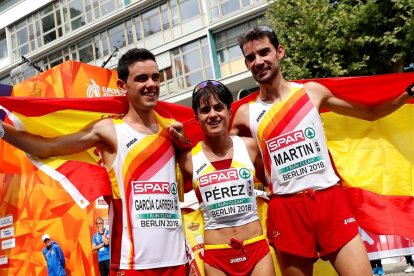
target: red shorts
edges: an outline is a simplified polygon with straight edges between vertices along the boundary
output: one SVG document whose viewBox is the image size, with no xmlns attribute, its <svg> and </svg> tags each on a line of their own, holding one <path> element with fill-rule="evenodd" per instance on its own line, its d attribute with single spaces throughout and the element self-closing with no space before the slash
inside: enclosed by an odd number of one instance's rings
<svg viewBox="0 0 414 276">
<path fill-rule="evenodd" d="M 149 269 L 137 270 L 111 269 L 110 272 L 110 276 L 184 276 L 188 275 L 188 269 L 186 265 L 178 265 L 180 266 L 166 267 Z"/>
<path fill-rule="evenodd" d="M 250 275 L 257 263 L 270 252 L 269 247 L 264 235 L 262 235 L 255 238 L 247 240 L 243 242 L 233 239 L 231 244 L 215 245 L 205 245 L 204 260 L 205 263 L 224 272 L 228 275 L 239 276 Z"/>
<path fill-rule="evenodd" d="M 344 192 L 340 186 L 337 185 L 326 189 L 317 191 L 308 190 L 304 192 L 291 195 L 279 196 L 274 196 L 270 199 L 268 207 L 267 230 L 269 241 L 275 248 L 283 252 L 309 258 L 314 258 L 323 257 L 334 252 L 342 247 L 355 237 L 358 233 L 358 226 L 355 220 L 347 198 Z"/>
</svg>

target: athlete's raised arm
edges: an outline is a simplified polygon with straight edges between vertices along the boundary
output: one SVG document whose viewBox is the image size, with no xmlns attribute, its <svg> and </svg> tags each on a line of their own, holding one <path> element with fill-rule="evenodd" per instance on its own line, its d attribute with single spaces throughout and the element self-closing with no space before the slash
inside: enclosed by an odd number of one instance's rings
<svg viewBox="0 0 414 276">
<path fill-rule="evenodd" d="M 71 134 L 54 137 L 45 137 L 29 133 L 29 132 L 18 130 L 12 126 L 1 121 L 1 128 L 4 128 L 4 134 L 2 139 L 14 146 L 32 155 L 42 158 L 46 158 L 56 156 L 72 154 L 80 152 L 102 143 L 112 146 L 116 137 L 112 137 L 111 133 L 114 133 L 114 126 L 110 119 L 105 119 L 96 121 L 88 125 L 79 131 Z"/>
<path fill-rule="evenodd" d="M 334 112 L 342 115 L 349 116 L 365 120 L 372 121 L 379 119 L 392 113 L 402 106 L 413 97 L 407 91 L 403 91 L 401 94 L 394 98 L 379 104 L 370 106 L 341 99 L 332 94 L 332 92 L 326 87 L 316 82 L 309 82 L 304 85 L 307 92 L 313 103 L 319 108 L 326 108 Z M 411 91 L 414 95 L 413 87 L 411 87 Z"/>
</svg>

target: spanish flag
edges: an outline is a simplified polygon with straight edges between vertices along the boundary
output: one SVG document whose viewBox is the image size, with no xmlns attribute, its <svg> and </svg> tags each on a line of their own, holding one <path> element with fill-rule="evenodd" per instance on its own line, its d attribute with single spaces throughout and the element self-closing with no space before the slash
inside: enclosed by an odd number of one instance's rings
<svg viewBox="0 0 414 276">
<path fill-rule="evenodd" d="M 0 97 L 0 109 L 4 110 L 11 122 L 17 129 L 48 137 L 54 137 L 75 132 L 92 122 L 107 117 L 120 117 L 127 112 L 128 104 L 125 96 L 110 97 L 83 99 L 61 99 L 14 97 Z M 101 196 L 112 195 L 111 189 L 108 177 L 97 148 L 92 148 L 87 151 L 76 154 L 43 159 L 28 155 L 34 165 L 60 183 L 82 209 L 92 201 Z M 193 112 L 190 108 L 168 103 L 160 102 L 155 111 L 156 118 L 161 127 L 165 128 L 176 120 L 182 121 L 192 117 Z M 5 173 L 14 171 L 12 167 L 8 165 L 7 160 L 4 155 L 3 166 L 0 171 Z M 176 147 L 185 147 L 176 142 Z M 172 116 L 170 111 L 177 115 Z M 175 141 L 171 136 L 171 141 Z"/>
<path fill-rule="evenodd" d="M 127 112 L 128 106 L 127 100 L 117 88 L 117 75 L 116 71 L 74 61 L 67 61 L 13 87 L 12 97 L 0 97 L 0 104 L 8 116 L 9 121 L 18 129 L 47 137 L 52 137 L 77 131 L 93 121 L 106 117 L 121 116 Z M 40 160 L 32 156 L 28 156 L 34 165 L 61 184 L 80 207 L 84 208 L 100 196 L 111 195 L 111 189 L 106 170 L 103 166 L 98 149 L 93 148 L 85 152 L 72 155 Z M 12 147 L 1 142 L 0 173 L 14 173 L 21 174 L 26 166 L 18 151 Z M 166 127 L 176 119 L 183 121 L 193 117 L 193 112 L 189 107 L 179 106 L 178 110 L 171 108 L 169 103 L 160 102 L 156 110 L 158 121 L 162 127 Z M 195 133 L 195 124 L 190 132 Z M 175 113 L 174 118 L 169 112 Z M 177 147 L 184 147 L 179 143 Z"/>
<path fill-rule="evenodd" d="M 358 223 L 363 228 L 375 234 L 392 234 L 413 239 L 414 235 L 414 185 L 414 100 L 412 99 L 397 111 L 381 119 L 371 122 L 338 115 L 328 111 L 322 114 L 328 141 L 328 146 L 332 155 L 346 193 L 349 199 Z M 414 81 L 414 73 L 353 78 L 317 80 L 328 87 L 337 95 L 351 100 L 374 105 L 394 97 L 402 93 L 408 85 Z"/>
</svg>

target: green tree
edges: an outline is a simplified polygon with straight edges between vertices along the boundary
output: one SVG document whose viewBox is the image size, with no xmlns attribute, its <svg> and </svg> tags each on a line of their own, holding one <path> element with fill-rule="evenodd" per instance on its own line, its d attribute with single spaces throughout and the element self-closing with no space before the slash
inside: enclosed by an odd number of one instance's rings
<svg viewBox="0 0 414 276">
<path fill-rule="evenodd" d="M 316 78 L 335 76 L 351 76 L 393 73 L 408 70 L 410 65 L 414 67 L 414 0 L 338 0 L 334 1 L 322 0 L 276 0 L 270 6 L 266 16 L 269 23 L 277 32 L 280 43 L 286 47 L 286 56 L 282 64 L 285 77 L 289 79 Z"/>
</svg>

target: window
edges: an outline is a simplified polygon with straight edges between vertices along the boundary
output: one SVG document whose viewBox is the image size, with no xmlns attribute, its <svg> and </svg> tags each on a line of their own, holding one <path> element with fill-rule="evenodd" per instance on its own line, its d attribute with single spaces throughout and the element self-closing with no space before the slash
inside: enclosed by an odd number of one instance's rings
<svg viewBox="0 0 414 276">
<path fill-rule="evenodd" d="M 168 6 L 167 4 L 163 4 L 161 7 L 162 22 L 162 26 L 163 30 L 166 30 L 170 28 L 171 27 L 171 23 L 168 14 Z"/>
<path fill-rule="evenodd" d="M 214 78 L 213 73 L 212 66 L 210 58 L 210 48 L 206 38 L 205 38 L 201 40 L 201 44 L 203 59 L 203 67 L 205 74 L 204 79 L 212 79 Z"/>
<path fill-rule="evenodd" d="M 127 42 L 126 40 L 127 45 L 130 45 L 134 43 L 133 29 L 132 22 L 133 21 L 129 20 L 127 21 L 126 22 L 127 39 Z"/>
<path fill-rule="evenodd" d="M 180 0 L 179 3 L 181 19 L 183 21 L 185 21 L 194 17 L 198 16 L 200 13 L 199 8 L 199 4 L 197 0 Z"/>
<path fill-rule="evenodd" d="M 108 37 L 106 31 L 105 31 L 101 33 L 102 48 L 102 52 L 103 56 L 105 56 L 109 54 Z"/>
<path fill-rule="evenodd" d="M 116 26 L 108 30 L 109 37 L 110 43 L 110 47 L 111 51 L 116 47 L 121 48 L 126 46 L 126 45 L 124 25 L 123 23 L 121 24 Z"/>
<path fill-rule="evenodd" d="M 65 48 L 67 49 L 63 49 L 62 52 L 63 56 L 63 60 L 66 61 L 70 59 L 69 53 L 69 49 Z"/>
<path fill-rule="evenodd" d="M 142 20 L 144 32 L 144 36 L 147 37 L 153 34 L 157 33 L 161 31 L 160 16 L 160 12 L 159 14 L 158 8 L 156 8 L 148 11 L 142 14 Z"/>
<path fill-rule="evenodd" d="M 238 58 L 242 57 L 242 53 L 238 45 L 238 37 L 244 33 L 248 29 L 247 24 L 243 24 L 221 32 L 216 34 L 215 38 L 217 53 L 219 57 L 220 63 L 228 62 L 231 57 Z"/>
<path fill-rule="evenodd" d="M 172 69 L 173 71 L 174 77 L 177 83 L 176 90 L 183 89 L 185 86 L 183 79 L 183 71 L 184 71 L 183 67 L 182 58 L 180 52 L 180 48 L 176 48 L 171 51 L 172 55 L 173 65 Z"/>
<path fill-rule="evenodd" d="M 202 81 L 202 72 L 199 71 L 202 67 L 202 58 L 199 47 L 197 42 L 195 42 L 182 46 L 183 56 L 183 67 L 187 82 L 187 86 L 191 86 L 196 84 Z"/>
<path fill-rule="evenodd" d="M 77 30 L 107 14 L 123 8 L 123 4 L 122 0 L 57 0 L 39 10 L 33 13 L 15 24 L 10 26 L 10 30 L 12 43 L 13 62 L 21 56 L 37 49 L 51 42 L 56 40 L 65 35 Z"/>
<path fill-rule="evenodd" d="M 7 48 L 7 44 L 6 35 L 4 34 L 0 34 L 0 59 L 6 58 L 8 55 Z"/>
<path fill-rule="evenodd" d="M 44 45 L 51 42 L 56 39 L 56 27 L 55 16 L 53 10 L 53 5 L 49 5 L 40 12 L 42 29 L 41 30 L 43 34 L 43 43 Z"/>
<path fill-rule="evenodd" d="M 103 57 L 103 55 L 101 51 L 101 45 L 100 41 L 101 43 L 100 35 L 95 35 L 93 39 L 94 41 L 95 55 L 95 59 L 99 59 L 99 58 Z"/>
<path fill-rule="evenodd" d="M 142 34 L 141 21 L 139 16 L 136 17 L 132 19 L 134 26 L 135 30 L 136 38 L 137 41 L 142 40 L 143 37 Z"/>
<path fill-rule="evenodd" d="M 94 20 L 93 10 L 93 6 L 95 2 L 92 0 L 86 0 L 85 5 L 85 13 L 86 21 L 89 22 L 93 22 Z"/>
<path fill-rule="evenodd" d="M 114 11 L 118 7 L 120 6 L 120 1 L 108 0 L 101 0 L 101 8 L 102 16 L 106 15 Z"/>
<path fill-rule="evenodd" d="M 23 0 L 2 0 L 4 1 L 0 1 L 0 13 L 2 13 L 13 6 L 14 5 L 18 3 L 23 2 Z"/>
<path fill-rule="evenodd" d="M 221 3 L 221 12 L 222 16 L 225 16 L 235 11 L 240 10 L 240 4 L 239 0 L 222 0 Z"/>
<path fill-rule="evenodd" d="M 79 59 L 82 62 L 87 63 L 94 60 L 93 44 L 90 38 L 87 38 L 79 43 L 78 45 Z"/>
<path fill-rule="evenodd" d="M 222 75 L 225 76 L 240 72 L 246 70 L 244 64 L 244 60 L 242 52 L 238 44 L 238 40 L 239 36 L 243 34 L 249 28 L 258 24 L 260 18 L 256 18 L 245 23 L 225 30 L 221 32 L 215 34 L 215 41 L 216 51 L 221 70 Z"/>
<path fill-rule="evenodd" d="M 83 0 L 73 0 L 69 2 L 69 10 L 71 25 L 71 29 L 72 31 L 77 29 L 86 24 L 85 17 Z M 64 8 L 64 12 L 65 14 L 65 10 Z"/>
<path fill-rule="evenodd" d="M 28 43 L 28 35 L 26 26 L 23 26 L 25 27 L 17 31 L 17 42 L 19 46 L 20 44 L 21 51 L 21 55 L 27 54 L 29 50 Z M 26 50 L 23 50 L 24 49 Z"/>
<path fill-rule="evenodd" d="M 209 56 L 208 44 L 206 38 L 202 38 L 202 39 L 194 41 L 180 47 L 175 48 L 170 51 L 171 55 L 172 66 L 163 70 L 162 71 L 162 76 L 161 87 L 162 95 L 188 88 L 195 85 L 203 80 L 212 78 L 213 74 Z"/>
<path fill-rule="evenodd" d="M 58 65 L 64 61 L 62 57 L 62 51 L 60 51 L 58 52 L 53 54 L 48 57 L 49 61 L 51 67 L 57 66 Z"/>
<path fill-rule="evenodd" d="M 209 0 L 210 8 L 210 21 L 213 22 L 220 18 L 220 12 L 219 5 L 218 1 L 221 1 L 219 0 Z"/>
<path fill-rule="evenodd" d="M 237 12 L 243 10 L 253 7 L 255 5 L 261 4 L 266 2 L 266 0 L 208 0 L 210 21 L 214 22 L 222 18 L 228 17 Z"/>
<path fill-rule="evenodd" d="M 178 25 L 180 21 L 179 18 L 178 8 L 177 4 L 177 0 L 170 0 L 170 4 L 172 24 L 174 26 Z"/>
<path fill-rule="evenodd" d="M 174 82 L 174 78 L 173 71 L 172 67 L 170 67 L 160 71 L 160 83 L 163 84 L 160 88 L 160 96 L 164 96 L 165 95 L 174 91 L 175 89 Z"/>
<path fill-rule="evenodd" d="M 43 45 L 42 42 L 40 22 L 40 16 L 39 14 L 35 14 L 34 16 L 35 32 L 36 48 L 31 49 L 33 50 L 37 48 L 42 46 Z"/>
</svg>

